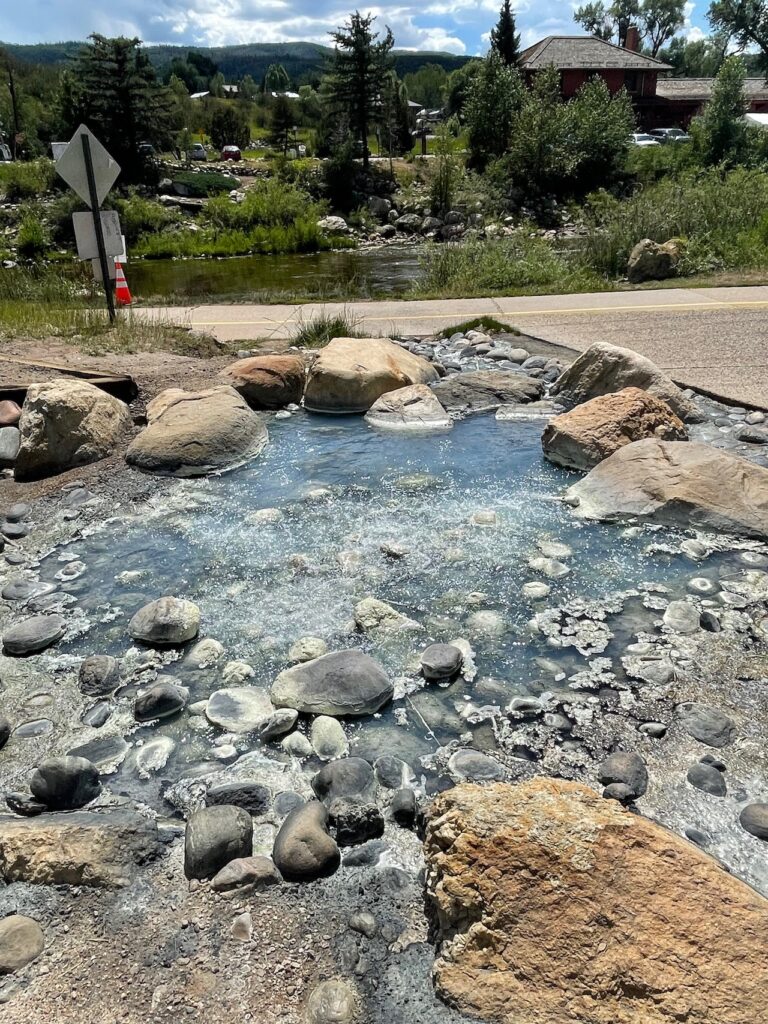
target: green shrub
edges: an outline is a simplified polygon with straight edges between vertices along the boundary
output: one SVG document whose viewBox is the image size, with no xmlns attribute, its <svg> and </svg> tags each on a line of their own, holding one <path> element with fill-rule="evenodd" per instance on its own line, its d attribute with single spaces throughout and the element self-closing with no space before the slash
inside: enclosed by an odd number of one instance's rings
<svg viewBox="0 0 768 1024">
<path fill-rule="evenodd" d="M 56 177 L 53 161 L 42 158 L 31 162 L 20 162 L 0 163 L 0 195 L 4 195 L 5 199 L 12 202 L 39 197 L 51 189 Z"/>
<path fill-rule="evenodd" d="M 204 198 L 231 191 L 239 185 L 239 179 L 217 172 L 211 171 L 196 172 L 192 171 L 177 172 L 173 180 L 173 184 L 182 186 L 186 195 L 196 198 Z"/>
<path fill-rule="evenodd" d="M 263 226 L 289 226 L 301 220 L 322 217 L 324 210 L 301 189 L 275 178 L 261 180 L 246 191 L 241 201 L 235 202 L 224 196 L 211 199 L 201 214 L 201 222 L 216 228 L 246 230 Z"/>
<path fill-rule="evenodd" d="M 135 245 L 144 234 L 155 234 L 179 222 L 181 218 L 177 209 L 165 207 L 156 202 L 137 195 L 132 195 L 127 198 L 113 200 L 113 205 L 119 214 L 122 230 L 128 245 Z"/>
<path fill-rule="evenodd" d="M 47 230 L 39 219 L 31 214 L 25 214 L 21 221 L 16 239 L 16 245 L 19 256 L 23 259 L 33 260 L 42 258 L 50 247 L 50 240 Z"/>
</svg>

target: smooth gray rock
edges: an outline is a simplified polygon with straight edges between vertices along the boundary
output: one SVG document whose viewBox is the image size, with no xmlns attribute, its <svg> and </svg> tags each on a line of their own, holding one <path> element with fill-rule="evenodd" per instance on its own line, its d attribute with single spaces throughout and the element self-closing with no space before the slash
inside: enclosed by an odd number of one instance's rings
<svg viewBox="0 0 768 1024">
<path fill-rule="evenodd" d="M 421 655 L 421 667 L 424 678 L 431 681 L 449 679 L 453 678 L 461 669 L 463 662 L 463 654 L 458 648 L 451 644 L 437 643 L 429 646 Z"/>
<path fill-rule="evenodd" d="M 404 786 L 412 776 L 412 772 L 409 766 L 402 760 L 394 755 L 385 754 L 377 758 L 374 763 L 375 777 L 379 784 L 388 789 L 397 790 Z"/>
<path fill-rule="evenodd" d="M 411 829 L 415 826 L 418 808 L 414 791 L 407 788 L 400 788 L 394 795 L 390 807 L 390 811 L 392 818 L 399 826 Z"/>
<path fill-rule="evenodd" d="M 683 634 L 692 634 L 700 628 L 700 613 L 694 605 L 685 600 L 676 600 L 670 602 L 663 616 L 663 623 L 670 629 Z"/>
<path fill-rule="evenodd" d="M 184 870 L 186 878 L 208 879 L 213 877 L 232 860 L 252 856 L 253 829 L 251 815 L 242 808 L 230 805 L 218 805 L 197 810 L 187 822 L 185 835 Z"/>
<path fill-rule="evenodd" d="M 503 766 L 493 758 L 482 752 L 469 748 L 459 750 L 448 760 L 448 770 L 459 779 L 474 782 L 499 781 L 505 778 L 505 772 Z"/>
<path fill-rule="evenodd" d="M 744 807 L 739 816 L 739 821 L 742 827 L 752 835 L 761 840 L 768 841 L 768 803 L 764 802 L 755 802 Z"/>
<path fill-rule="evenodd" d="M 118 686 L 120 682 L 119 663 L 114 657 L 107 655 L 93 655 L 84 659 L 79 670 L 78 683 L 80 691 L 84 694 L 92 696 L 102 696 L 112 693 Z"/>
<path fill-rule="evenodd" d="M 66 623 L 62 616 L 54 614 L 52 615 L 37 615 L 14 625 L 3 634 L 3 646 L 6 654 L 16 656 L 24 656 L 42 651 L 60 639 L 66 633 Z"/>
<path fill-rule="evenodd" d="M 44 934 L 39 924 L 31 918 L 17 914 L 12 914 L 0 920 L 0 975 L 13 974 L 37 958 L 43 951 L 45 944 Z"/>
<path fill-rule="evenodd" d="M 644 761 L 640 755 L 634 752 L 617 751 L 607 757 L 600 766 L 598 772 L 598 780 L 605 786 L 620 784 L 626 786 L 630 791 L 634 799 L 641 796 L 647 791 L 648 775 Z"/>
<path fill-rule="evenodd" d="M 348 742 L 343 728 L 338 720 L 329 716 L 320 716 L 312 722 L 310 734 L 310 741 L 315 752 L 320 759 L 326 761 L 341 758 L 348 751 Z"/>
<path fill-rule="evenodd" d="M 19 429 L 14 426 L 0 427 L 0 468 L 8 468 L 13 466 L 17 457 L 20 448 L 21 436 Z"/>
<path fill-rule="evenodd" d="M 30 779 L 30 789 L 34 798 L 52 810 L 72 810 L 83 806 L 99 795 L 101 788 L 98 771 L 94 764 L 82 757 L 65 756 L 50 758 L 40 763 Z"/>
<path fill-rule="evenodd" d="M 273 852 L 273 861 L 283 877 L 289 881 L 309 881 L 333 874 L 340 865 L 340 854 L 338 846 L 327 830 L 328 812 L 319 801 L 311 801 L 289 812 L 276 837 Z"/>
<path fill-rule="evenodd" d="M 329 715 L 335 717 L 373 714 L 391 700 L 394 690 L 393 684 L 379 664 L 362 651 L 355 649 L 331 653 L 287 669 L 279 674 L 272 687 L 271 700 L 276 707 L 291 707 L 302 713 Z"/>
<path fill-rule="evenodd" d="M 188 695 L 188 691 L 169 680 L 159 679 L 156 683 L 136 698 L 133 707 L 134 718 L 139 722 L 146 722 L 169 717 L 177 713 L 185 707 Z"/>
<path fill-rule="evenodd" d="M 690 767 L 687 773 L 687 781 L 695 788 L 708 794 L 721 797 L 726 795 L 727 789 L 722 773 L 710 764 L 698 762 Z"/>
<path fill-rule="evenodd" d="M 211 883 L 211 887 L 214 891 L 225 892 L 248 887 L 252 889 L 261 889 L 271 885 L 279 884 L 283 879 L 271 858 L 264 856 L 256 855 L 230 861 L 215 875 Z"/>
<path fill-rule="evenodd" d="M 165 596 L 142 607 L 132 618 L 129 625 L 130 634 L 134 639 L 148 644 L 177 646 L 192 640 L 198 634 L 200 623 L 200 610 L 192 601 Z"/>
<path fill-rule="evenodd" d="M 307 1004 L 308 1020 L 309 1024 L 352 1024 L 359 1019 L 359 1001 L 354 990 L 346 981 L 339 979 L 330 979 L 320 983 L 311 993 Z"/>
<path fill-rule="evenodd" d="M 318 799 L 328 806 L 335 800 L 342 797 L 351 797 L 361 800 L 369 799 L 375 793 L 376 785 L 373 769 L 369 763 L 362 758 L 351 757 L 329 762 L 311 779 L 311 785 Z"/>
<path fill-rule="evenodd" d="M 449 413 L 466 415 L 498 409 L 501 405 L 525 403 L 538 400 L 543 395 L 543 386 L 540 381 L 514 371 L 492 370 L 481 370 L 461 373 L 444 378 L 434 385 L 432 390 L 445 410 Z"/>
<path fill-rule="evenodd" d="M 11 601 L 27 601 L 35 597 L 40 597 L 54 592 L 58 589 L 56 584 L 39 581 L 30 581 L 22 579 L 14 579 L 3 587 L 1 596 L 4 600 Z"/>
<path fill-rule="evenodd" d="M 223 688 L 215 691 L 210 697 L 206 705 L 205 714 L 210 722 L 228 732 L 245 733 L 264 728 L 274 713 L 274 708 L 266 692 L 253 686 Z"/>
<path fill-rule="evenodd" d="M 678 709 L 682 726 L 692 737 L 703 743 L 716 748 L 721 748 L 730 744 L 736 738 L 736 726 L 732 719 L 719 709 L 697 702 L 689 702 L 679 705 Z"/>
</svg>

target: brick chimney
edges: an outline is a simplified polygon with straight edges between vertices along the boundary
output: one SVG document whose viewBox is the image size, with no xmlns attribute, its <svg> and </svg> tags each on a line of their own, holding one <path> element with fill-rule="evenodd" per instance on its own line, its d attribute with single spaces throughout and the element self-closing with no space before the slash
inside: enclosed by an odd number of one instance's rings
<svg viewBox="0 0 768 1024">
<path fill-rule="evenodd" d="M 625 47 L 628 51 L 639 52 L 640 41 L 639 32 L 637 26 L 631 25 L 627 29 Z"/>
</svg>

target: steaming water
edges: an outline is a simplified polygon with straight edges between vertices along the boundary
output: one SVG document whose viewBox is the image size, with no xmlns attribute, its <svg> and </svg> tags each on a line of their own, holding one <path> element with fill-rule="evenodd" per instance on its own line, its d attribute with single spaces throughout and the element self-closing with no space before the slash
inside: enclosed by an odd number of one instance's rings
<svg viewBox="0 0 768 1024">
<path fill-rule="evenodd" d="M 494 677 L 509 697 L 558 688 L 553 673 L 544 671 L 535 659 L 555 659 L 568 675 L 588 666 L 574 648 L 555 649 L 526 626 L 533 611 L 574 597 L 597 598 L 646 583 L 665 583 L 672 597 L 684 596 L 686 581 L 693 575 L 719 575 L 737 556 L 715 554 L 700 568 L 681 555 L 648 550 L 654 542 L 670 540 L 670 532 L 582 524 L 555 498 L 572 477 L 541 459 L 541 422 L 497 422 L 491 417 L 474 417 L 442 435 L 407 437 L 373 431 L 359 418 L 326 418 L 302 413 L 270 424 L 271 444 L 253 465 L 219 478 L 181 482 L 141 515 L 108 521 L 101 530 L 54 553 L 42 566 L 42 578 L 53 580 L 68 558 L 85 562 L 84 574 L 61 588 L 76 596 L 92 625 L 84 635 L 58 647 L 63 654 L 125 653 L 130 645 L 127 621 L 141 605 L 165 593 L 192 599 L 202 608 L 201 635 L 221 640 L 229 658 L 248 662 L 254 669 L 253 685 L 266 688 L 287 664 L 288 647 L 307 634 L 325 639 L 330 649 L 361 646 L 373 653 L 395 677 L 413 675 L 414 657 L 431 641 L 467 637 L 475 648 L 479 677 Z M 346 723 L 352 751 L 373 758 L 385 752 L 399 754 L 421 772 L 419 759 L 472 728 L 459 715 L 470 696 L 478 706 L 499 701 L 472 695 L 472 685 L 460 680 L 447 689 L 432 687 L 412 694 L 406 726 L 401 725 L 402 700 L 374 718 Z M 167 735 L 177 744 L 159 778 L 168 781 L 211 764 L 211 746 L 219 732 L 186 712 L 173 721 L 135 728 L 128 712 L 135 687 L 125 689 L 122 712 L 131 743 Z M 425 628 L 382 640 L 359 635 L 350 628 L 355 603 L 369 595 L 387 601 Z M 520 596 L 523 583 L 546 578 L 527 567 L 542 541 L 558 541 L 572 548 L 569 575 L 550 581 L 551 597 L 533 607 Z M 605 656 L 618 656 L 638 631 L 652 628 L 662 615 L 634 597 L 608 622 L 614 635 Z M 166 669 L 191 689 L 190 702 L 203 699 L 222 684 L 221 667 L 192 672 L 179 660 Z M 473 615 L 491 610 L 499 614 L 501 635 L 483 636 Z M 115 789 L 135 778 L 137 747 L 132 748 L 121 767 Z M 495 511 L 497 526 L 472 525 L 474 512 Z M 408 549 L 404 558 L 386 557 L 379 546 L 395 543 Z M 476 731 L 476 744 L 489 743 L 487 725 Z M 255 744 L 240 740 L 240 751 Z"/>
</svg>

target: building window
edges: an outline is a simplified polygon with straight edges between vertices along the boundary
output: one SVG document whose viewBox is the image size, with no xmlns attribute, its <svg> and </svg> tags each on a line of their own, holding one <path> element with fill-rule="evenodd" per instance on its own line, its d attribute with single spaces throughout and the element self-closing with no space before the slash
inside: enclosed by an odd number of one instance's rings
<svg viewBox="0 0 768 1024">
<path fill-rule="evenodd" d="M 639 74 L 637 71 L 629 70 L 625 72 L 624 85 L 629 92 L 637 92 L 639 85 Z"/>
</svg>

